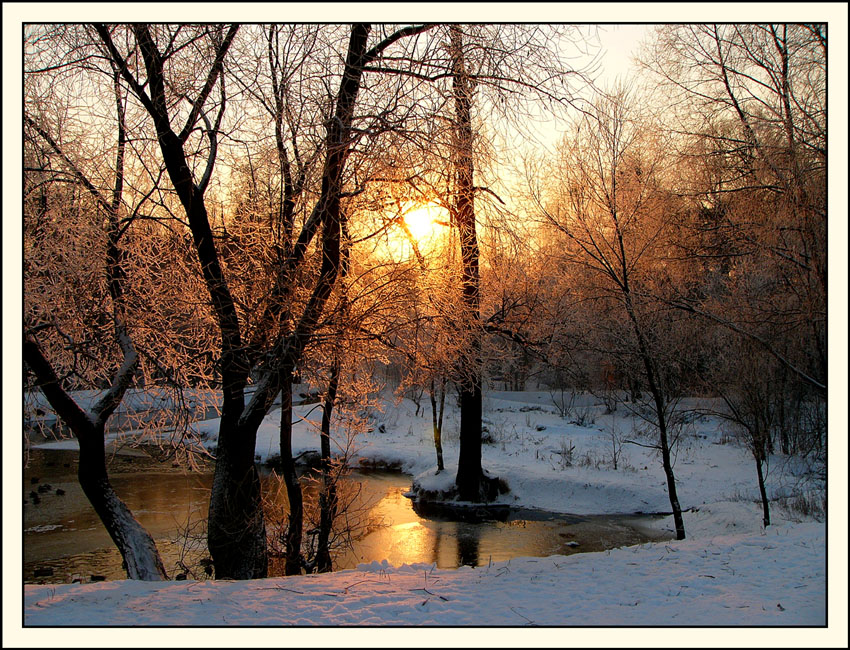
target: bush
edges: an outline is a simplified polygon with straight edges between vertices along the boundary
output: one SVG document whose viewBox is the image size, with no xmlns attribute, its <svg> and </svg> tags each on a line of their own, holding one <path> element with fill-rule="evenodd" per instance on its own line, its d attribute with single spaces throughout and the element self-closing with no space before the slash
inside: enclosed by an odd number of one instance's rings
<svg viewBox="0 0 850 650">
<path fill-rule="evenodd" d="M 810 491 L 797 492 L 789 496 L 777 499 L 778 504 L 788 515 L 794 521 L 813 520 L 819 522 L 826 522 L 827 506 L 826 496 L 823 491 L 817 490 L 808 490 Z"/>
</svg>

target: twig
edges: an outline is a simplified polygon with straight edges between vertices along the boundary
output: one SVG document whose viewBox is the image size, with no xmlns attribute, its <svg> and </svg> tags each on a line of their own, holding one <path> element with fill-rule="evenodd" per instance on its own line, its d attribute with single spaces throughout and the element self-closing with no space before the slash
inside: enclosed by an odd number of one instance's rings
<svg viewBox="0 0 850 650">
<path fill-rule="evenodd" d="M 529 625 L 537 625 L 532 620 L 523 615 L 518 612 L 517 612 L 515 608 L 511 607 L 510 609 L 516 614 L 521 617 L 527 621 Z"/>
<path fill-rule="evenodd" d="M 270 590 L 287 591 L 302 595 L 306 592 L 304 592 L 293 589 L 282 587 L 276 586 L 274 587 L 262 587 L 258 590 Z"/>
<path fill-rule="evenodd" d="M 366 579 L 368 580 L 362 580 L 351 584 L 346 586 L 343 591 L 347 593 L 348 589 L 359 584 L 370 582 L 375 582 L 371 580 Z"/>
<path fill-rule="evenodd" d="M 415 589 L 410 589 L 410 591 L 420 591 L 420 590 L 432 596 L 436 596 L 442 600 L 444 601 L 448 601 L 450 599 L 441 595 L 438 595 L 424 588 L 417 588 Z"/>
<path fill-rule="evenodd" d="M 652 449 L 659 450 L 661 446 L 655 445 L 649 445 L 637 442 L 632 440 L 627 439 L 622 441 L 625 444 L 631 444 L 642 447 Z"/>
</svg>

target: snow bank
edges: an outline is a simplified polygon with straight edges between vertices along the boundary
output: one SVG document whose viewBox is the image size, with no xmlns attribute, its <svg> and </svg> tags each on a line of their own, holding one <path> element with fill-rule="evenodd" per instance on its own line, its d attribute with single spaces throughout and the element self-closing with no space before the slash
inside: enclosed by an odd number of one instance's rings
<svg viewBox="0 0 850 650">
<path fill-rule="evenodd" d="M 550 626 L 627 626 L 642 625 L 729 626 L 751 625 L 818 626 L 826 624 L 824 524 L 808 523 L 771 527 L 765 532 L 720 535 L 710 539 L 648 544 L 604 552 L 535 558 L 521 558 L 484 567 L 443 570 L 422 564 L 394 567 L 383 561 L 332 574 L 238 582 L 217 581 L 158 584 L 124 581 L 76 585 L 25 586 L 25 626 L 77 625 L 96 626 L 226 625 L 230 626 L 299 625 Z"/>
</svg>

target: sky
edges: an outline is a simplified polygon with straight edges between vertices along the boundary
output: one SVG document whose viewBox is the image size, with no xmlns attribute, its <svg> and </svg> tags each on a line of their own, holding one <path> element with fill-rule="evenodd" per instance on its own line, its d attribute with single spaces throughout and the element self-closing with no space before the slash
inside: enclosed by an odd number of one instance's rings
<svg viewBox="0 0 850 650">
<path fill-rule="evenodd" d="M 651 34 L 653 26 L 640 24 L 625 24 L 621 25 L 604 25 L 599 27 L 599 37 L 603 52 L 601 62 L 602 66 L 601 75 L 605 83 L 613 83 L 620 78 L 624 81 L 629 72 L 633 70 L 632 57 L 636 52 L 642 40 Z"/>
</svg>

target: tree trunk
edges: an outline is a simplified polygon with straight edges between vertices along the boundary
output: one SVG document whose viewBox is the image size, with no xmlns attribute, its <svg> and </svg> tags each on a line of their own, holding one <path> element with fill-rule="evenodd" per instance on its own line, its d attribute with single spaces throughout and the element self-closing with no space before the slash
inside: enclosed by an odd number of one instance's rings
<svg viewBox="0 0 850 650">
<path fill-rule="evenodd" d="M 330 427 L 332 415 L 337 393 L 340 374 L 340 365 L 339 358 L 335 356 L 327 392 L 324 402 L 321 427 L 321 470 L 322 476 L 320 498 L 320 520 L 317 547 L 316 565 L 318 573 L 332 571 L 332 563 L 329 544 L 334 519 L 336 515 L 336 485 L 331 473 Z"/>
<path fill-rule="evenodd" d="M 282 371 L 280 439 L 280 456 L 283 479 L 286 487 L 289 504 L 288 523 L 284 539 L 285 555 L 285 575 L 297 575 L 301 573 L 302 560 L 301 549 L 303 530 L 303 500 L 301 486 L 296 473 L 292 452 L 292 369 L 291 365 L 285 365 Z"/>
<path fill-rule="evenodd" d="M 437 459 L 437 468 L 438 472 L 445 470 L 444 465 L 443 452 L 441 440 L 443 414 L 445 395 L 445 381 L 441 381 L 441 388 L 439 402 L 439 411 L 438 408 L 436 389 L 436 381 L 432 378 L 431 383 L 430 398 L 432 410 L 432 416 L 434 441 Z"/>
<path fill-rule="evenodd" d="M 663 469 L 667 480 L 668 496 L 671 505 L 676 531 L 676 539 L 681 540 L 685 539 L 685 532 L 681 507 L 678 499 L 674 475 L 671 460 L 670 448 L 667 433 L 666 423 L 663 415 L 661 416 L 663 424 L 659 424 L 659 433 L 662 456 Z"/>
<path fill-rule="evenodd" d="M 130 510 L 115 492 L 108 478 L 105 459 L 104 432 L 102 428 L 78 438 L 80 445 L 78 476 L 81 487 L 122 556 L 125 570 L 129 579 L 150 581 L 167 580 L 166 571 L 153 539 L 146 529 L 134 518 Z"/>
<path fill-rule="evenodd" d="M 463 501 L 478 502 L 482 500 L 481 492 L 483 476 L 481 457 L 481 431 L 482 399 L 480 385 L 472 382 L 472 386 L 460 386 L 460 444 L 456 482 L 459 498 Z"/>
<path fill-rule="evenodd" d="M 133 516 L 126 504 L 117 496 L 108 479 L 105 456 L 105 424 L 111 411 L 103 400 L 98 403 L 99 417 L 94 417 L 82 410 L 63 389 L 53 369 L 34 340 L 25 337 L 23 346 L 24 360 L 35 375 L 48 401 L 76 437 L 80 446 L 78 477 L 80 485 L 122 556 L 124 566 L 129 579 L 152 581 L 167 580 L 165 568 L 152 537 Z M 116 382 L 120 395 L 109 391 L 106 396 L 116 406 L 120 399 L 122 382 Z M 121 376 L 129 377 L 135 364 L 130 364 Z"/>
<path fill-rule="evenodd" d="M 636 315 L 629 291 L 628 284 L 624 283 L 624 294 L 626 309 L 638 342 L 638 347 L 647 377 L 647 384 L 653 399 L 658 420 L 659 436 L 659 443 L 661 448 L 663 469 L 667 482 L 668 496 L 673 514 L 677 540 L 685 539 L 685 532 L 681 508 L 677 495 L 674 472 L 672 466 L 669 441 L 668 436 L 665 400 L 657 380 L 655 370 L 648 343 Z"/>
<path fill-rule="evenodd" d="M 641 344 L 643 361 L 646 369 L 649 389 L 653 397 L 659 428 L 659 440 L 662 456 L 662 464 L 667 482 L 668 496 L 673 514 L 677 540 L 685 539 L 685 532 L 681 507 L 677 495 L 675 480 L 671 459 L 670 446 L 668 437 L 666 413 L 663 396 L 656 380 L 652 362 L 646 351 L 645 343 L 641 332 L 637 332 Z M 639 327 L 635 323 L 636 330 Z"/>
<path fill-rule="evenodd" d="M 267 577 L 266 531 L 262 507 L 262 495 L 259 474 L 253 459 L 254 443 L 235 446 L 231 440 L 235 438 L 251 438 L 257 434 L 241 429 L 229 418 L 222 417 L 219 432 L 219 440 L 208 515 L 208 547 L 213 560 L 216 579 L 253 579 Z"/>
<path fill-rule="evenodd" d="M 763 523 L 765 527 L 770 525 L 769 503 L 766 489 L 763 471 L 763 459 L 758 453 L 754 454 L 755 458 L 759 489 L 762 503 L 763 513 Z"/>
<path fill-rule="evenodd" d="M 456 482 L 459 498 L 464 501 L 478 502 L 486 498 L 481 460 L 481 432 L 482 402 L 480 302 L 479 250 L 476 233 L 473 177 L 474 171 L 471 116 L 472 92 L 471 81 L 465 68 L 462 31 L 454 24 L 450 29 L 453 71 L 453 88 L 455 112 L 455 150 L 453 158 L 455 189 L 453 215 L 459 231 L 462 266 L 462 297 L 464 312 L 463 325 L 467 349 L 463 353 L 462 379 L 458 383 L 460 402 L 460 444 Z"/>
<path fill-rule="evenodd" d="M 780 448 L 783 454 L 788 455 L 791 453 L 790 448 L 789 437 L 787 431 L 786 418 L 787 370 L 784 366 L 779 366 L 780 379 L 779 398 L 778 428 L 780 439 Z"/>
</svg>

